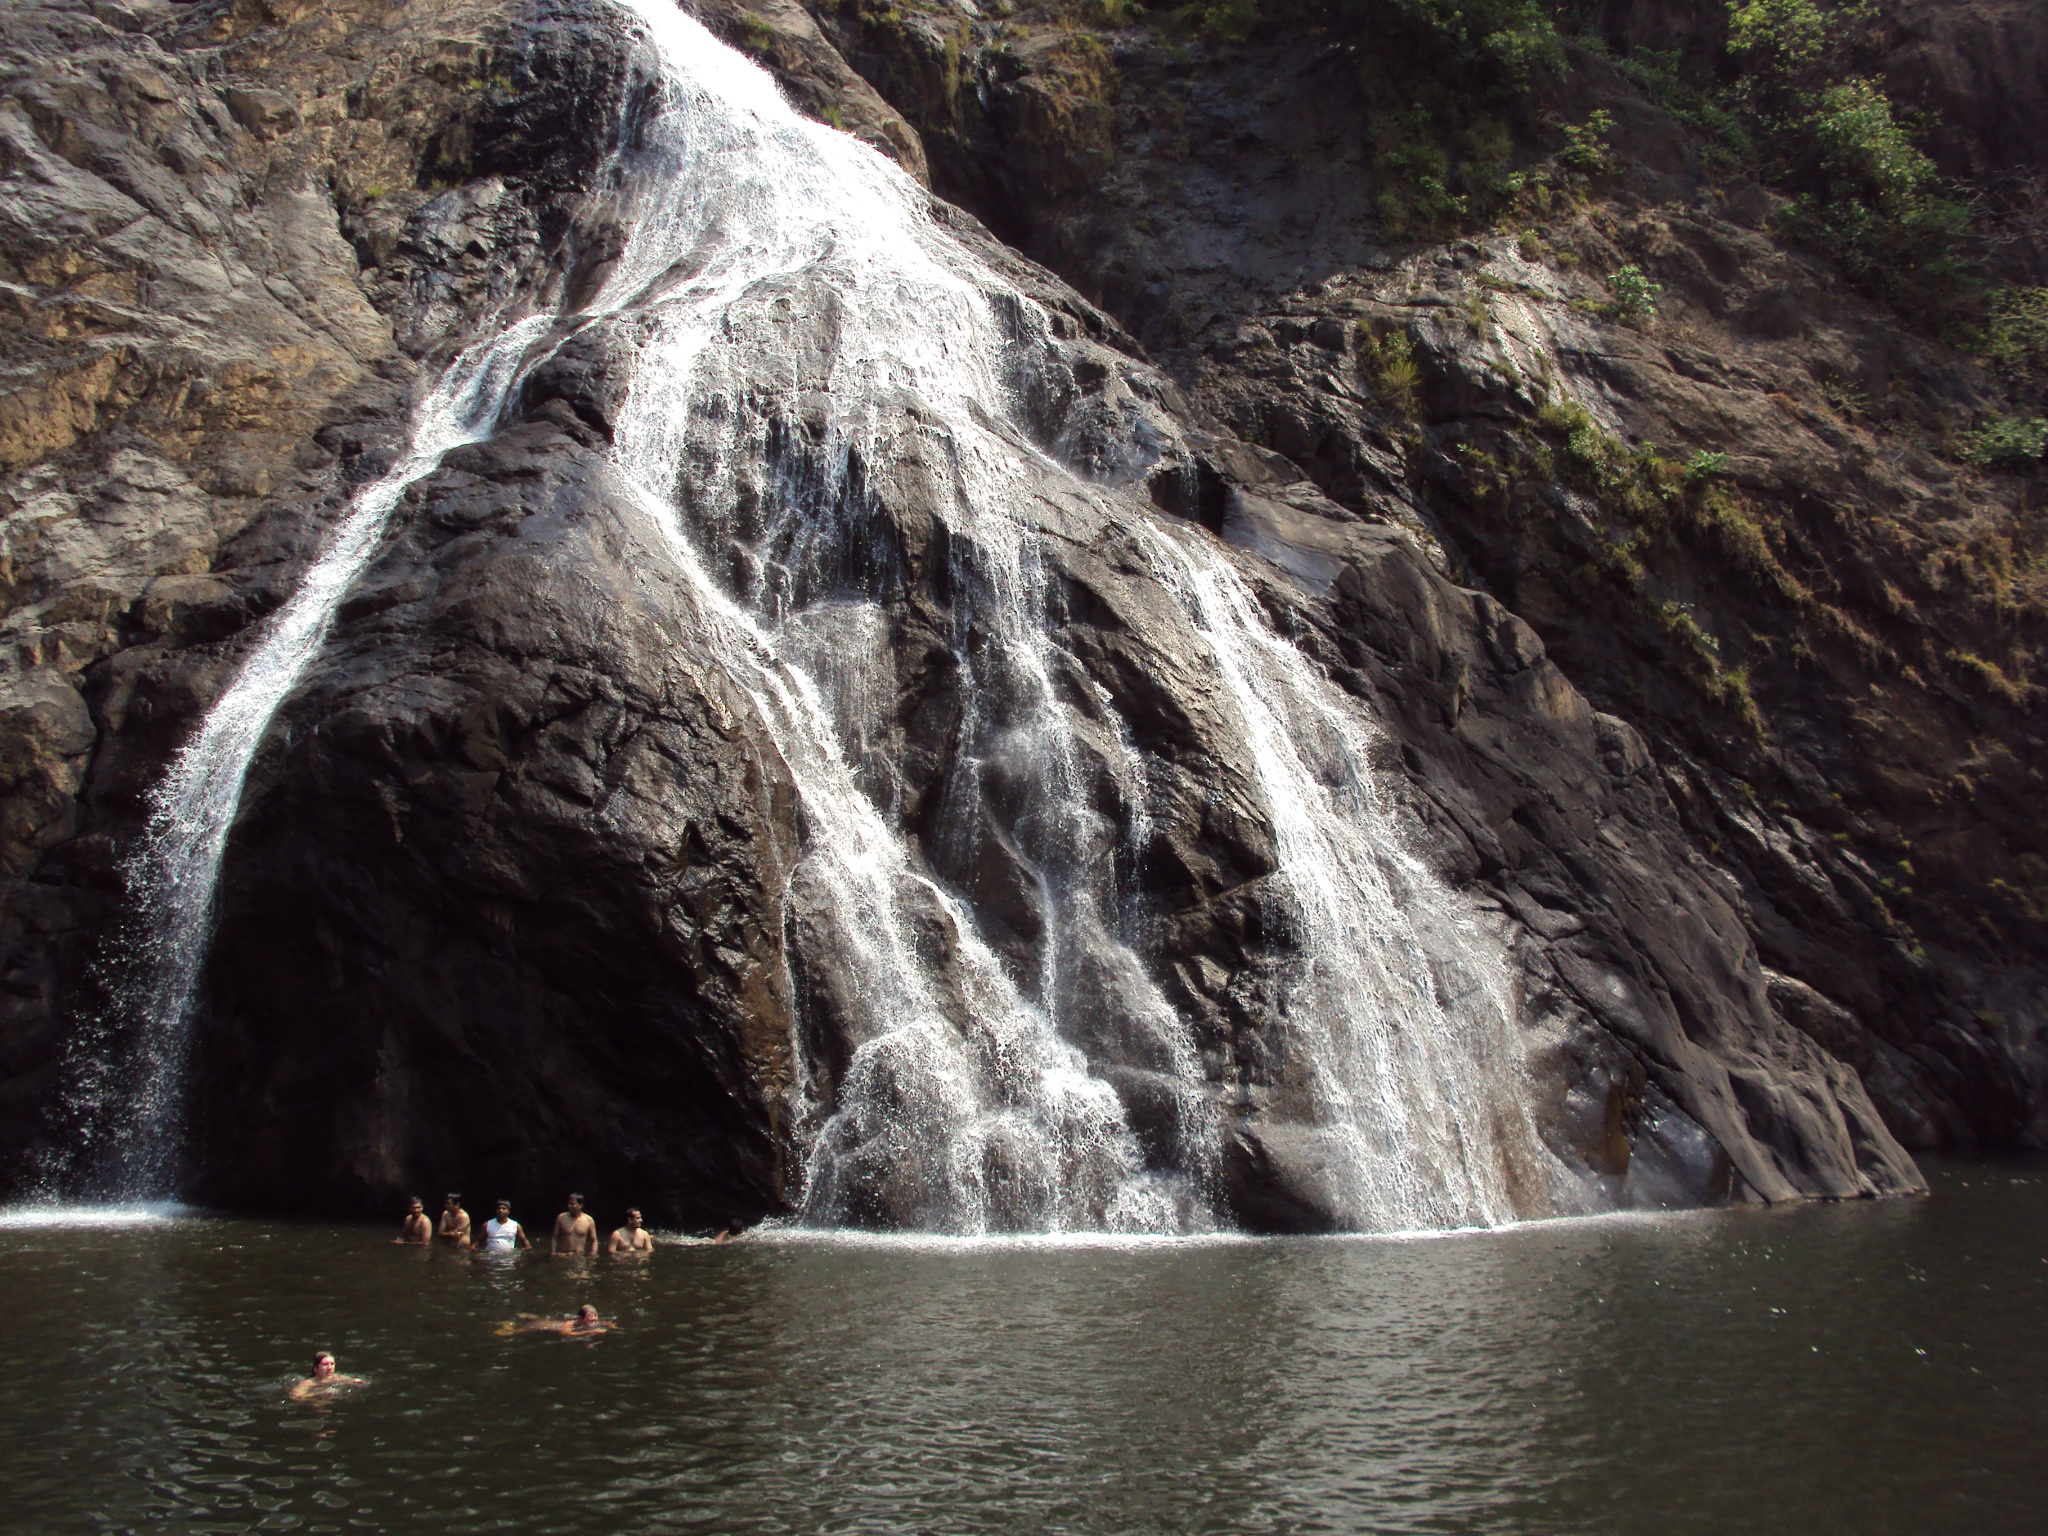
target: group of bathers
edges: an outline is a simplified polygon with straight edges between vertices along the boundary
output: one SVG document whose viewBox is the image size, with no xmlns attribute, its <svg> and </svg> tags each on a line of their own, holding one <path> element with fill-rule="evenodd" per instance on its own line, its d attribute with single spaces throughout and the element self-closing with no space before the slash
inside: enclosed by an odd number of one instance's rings
<svg viewBox="0 0 2048 1536">
<path fill-rule="evenodd" d="M 474 1231 L 460 1193 L 448 1194 L 437 1226 L 429 1220 L 419 1197 L 409 1200 L 397 1243 L 424 1247 L 437 1239 L 456 1249 L 506 1253 L 534 1247 L 521 1224 L 512 1216 L 509 1200 L 496 1202 L 496 1215 L 484 1222 L 480 1238 Z M 584 1212 L 582 1195 L 570 1194 L 565 1211 L 556 1219 L 548 1248 L 554 1253 L 595 1254 L 600 1249 L 596 1222 Z M 655 1246 L 638 1209 L 629 1209 L 621 1226 L 613 1231 L 607 1248 L 616 1255 L 645 1255 Z M 727 1241 L 731 1233 L 721 1233 L 717 1241 Z"/>
</svg>

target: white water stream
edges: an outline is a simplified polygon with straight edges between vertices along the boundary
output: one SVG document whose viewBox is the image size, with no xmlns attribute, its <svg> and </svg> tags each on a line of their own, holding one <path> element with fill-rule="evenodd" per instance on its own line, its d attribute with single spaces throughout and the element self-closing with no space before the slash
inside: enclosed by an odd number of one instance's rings
<svg viewBox="0 0 2048 1536">
<path fill-rule="evenodd" d="M 1073 703 L 1050 614 L 1058 542 L 1124 528 L 1208 656 L 1272 827 L 1281 867 L 1272 879 L 1298 953 L 1280 987 L 1287 1150 L 1343 1225 L 1386 1231 L 1506 1220 L 1536 1156 L 1521 1095 L 1505 969 L 1493 941 L 1401 842 L 1395 814 L 1374 785 L 1359 708 L 1270 630 L 1228 555 L 1203 533 L 1158 517 L 1130 490 L 1087 482 L 1034 446 L 1021 421 L 1018 382 L 1064 366 L 1050 317 L 931 217 L 926 193 L 870 149 L 791 110 L 766 75 L 664 0 L 611 0 L 632 28 L 653 96 L 594 197 L 627 234 L 622 256 L 588 310 L 630 356 L 611 458 L 693 589 L 704 645 L 751 699 L 799 789 L 803 848 L 791 895 L 837 986 L 830 1025 L 851 1048 L 841 1069 L 807 1071 L 799 1088 L 806 1219 L 950 1231 L 1193 1230 L 1213 1223 L 1225 1103 L 1208 1081 L 1189 1030 L 1154 984 L 1114 875 L 1118 850 L 1143 837 L 1148 766 L 1106 709 Z M 149 841 L 132 866 L 157 937 L 142 997 L 146 1185 L 164 1186 L 219 864 L 251 760 L 274 714 L 316 656 L 342 597 L 376 553 L 399 497 L 455 444 L 487 434 L 548 320 L 531 319 L 464 355 L 417 411 L 405 462 L 363 494 L 159 791 Z M 940 877 L 907 831 L 874 740 L 897 689 L 863 512 L 866 483 L 909 467 L 947 518 L 964 724 L 950 794 L 973 798 L 998 785 L 1014 808 L 1003 849 L 1035 889 L 1042 931 L 1026 969 L 997 951 L 984 911 Z M 1103 1053 L 1171 1096 L 1168 1151 L 1142 1149 Z M 1118 786 L 1123 825 L 1082 792 L 1097 768 Z"/>
</svg>

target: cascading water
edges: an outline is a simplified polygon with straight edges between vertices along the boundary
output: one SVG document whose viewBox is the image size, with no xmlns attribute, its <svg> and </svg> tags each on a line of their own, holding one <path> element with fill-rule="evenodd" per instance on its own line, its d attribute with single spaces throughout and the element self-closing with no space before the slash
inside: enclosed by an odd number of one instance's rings
<svg viewBox="0 0 2048 1536">
<path fill-rule="evenodd" d="M 126 1195 L 166 1194 L 174 1183 L 192 1001 L 211 936 L 214 895 L 227 838 L 254 755 L 276 711 L 315 657 L 347 592 L 379 550 L 393 511 L 408 487 L 431 472 L 450 448 L 484 438 L 494 426 L 523 359 L 548 326 L 546 317 L 529 317 L 457 356 L 414 412 L 409 444 L 396 466 L 359 492 L 293 596 L 269 623 L 263 637 L 153 794 L 146 836 L 125 870 L 136 908 L 130 928 L 138 952 L 127 959 L 134 981 L 124 998 L 133 1045 L 116 1074 L 91 1068 L 72 1096 L 85 1101 L 84 1135 L 107 1143 L 97 1174 L 101 1182 Z"/>
<path fill-rule="evenodd" d="M 1211 1085 L 1189 1029 L 1157 987 L 1118 885 L 1119 856 L 1145 835 L 1148 765 L 1099 688 L 1093 697 L 1056 641 L 1055 557 L 1062 540 L 1118 529 L 1206 656 L 1271 826 L 1293 951 L 1279 993 L 1288 1117 L 1341 1224 L 1382 1229 L 1504 1220 L 1534 1151 L 1512 1051 L 1512 1009 L 1498 952 L 1455 897 L 1406 852 L 1369 767 L 1369 734 L 1354 705 L 1269 628 L 1229 556 L 1203 534 L 1158 516 L 1128 487 L 1082 476 L 1033 439 L 1022 396 L 1069 368 L 1049 316 L 932 216 L 925 193 L 870 149 L 789 109 L 767 76 L 663 0 L 609 0 L 630 23 L 649 93 L 594 199 L 625 233 L 621 255 L 585 315 L 623 360 L 611 459 L 634 504 L 660 533 L 692 590 L 706 649 L 751 698 L 799 790 L 802 848 L 790 895 L 797 949 L 832 961 L 822 1003 L 845 1059 L 813 1063 L 800 1085 L 805 1219 L 951 1230 L 1191 1229 L 1213 1221 L 1226 1092 Z M 173 769 L 136 868 L 160 934 L 144 999 L 144 1073 L 157 1124 L 169 1125 L 220 860 L 249 763 L 272 715 L 318 651 L 342 594 L 373 556 L 398 496 L 452 445 L 489 431 L 508 387 L 549 326 L 533 319 L 461 359 L 418 413 L 408 459 L 356 501 L 327 551 Z M 946 510 L 951 635 L 963 720 L 932 831 L 915 834 L 869 731 L 894 697 L 884 554 L 868 547 L 873 485 L 899 472 L 924 477 Z M 1032 893 L 1032 942 L 1005 948 L 958 872 L 1000 855 Z M 1133 1082 L 1151 1096 L 1144 1138 L 1132 1126 Z M 1131 441 L 1131 461 L 1157 460 L 1160 443 Z"/>
</svg>

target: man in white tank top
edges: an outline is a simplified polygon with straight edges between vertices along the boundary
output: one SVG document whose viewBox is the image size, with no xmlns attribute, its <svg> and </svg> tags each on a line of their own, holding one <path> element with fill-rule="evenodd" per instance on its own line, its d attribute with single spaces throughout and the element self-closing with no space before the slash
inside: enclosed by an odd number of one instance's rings
<svg viewBox="0 0 2048 1536">
<path fill-rule="evenodd" d="M 532 1245 L 520 1224 L 511 1217 L 509 1201 L 497 1202 L 497 1215 L 484 1223 L 485 1249 L 491 1252 L 510 1252 L 517 1248 L 531 1249 Z"/>
</svg>

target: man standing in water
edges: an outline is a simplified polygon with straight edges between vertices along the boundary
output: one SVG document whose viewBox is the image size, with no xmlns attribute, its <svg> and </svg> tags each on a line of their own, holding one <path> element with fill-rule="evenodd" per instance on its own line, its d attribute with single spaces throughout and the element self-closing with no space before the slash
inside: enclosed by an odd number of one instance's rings
<svg viewBox="0 0 2048 1536">
<path fill-rule="evenodd" d="M 304 1400 L 318 1395 L 323 1396 L 340 1387 L 360 1384 L 360 1378 L 337 1375 L 335 1357 L 328 1351 L 319 1351 L 314 1357 L 312 1375 L 301 1380 L 290 1389 L 289 1396 L 294 1400 Z"/>
<path fill-rule="evenodd" d="M 551 1251 L 556 1254 L 596 1254 L 598 1247 L 598 1235 L 595 1222 L 583 1209 L 583 1196 L 573 1193 L 568 1196 L 568 1209 L 557 1217 L 552 1232 Z"/>
<path fill-rule="evenodd" d="M 642 1213 L 637 1209 L 629 1209 L 623 1226 L 612 1233 L 609 1242 L 609 1252 L 614 1255 L 629 1256 L 643 1256 L 651 1253 L 654 1245 L 651 1236 L 642 1226 Z"/>
<path fill-rule="evenodd" d="M 407 1211 L 402 1223 L 401 1234 L 394 1242 L 401 1245 L 426 1245 L 430 1243 L 433 1233 L 432 1225 L 424 1214 L 423 1203 L 418 1197 L 409 1200 Z"/>
<path fill-rule="evenodd" d="M 485 1240 L 483 1246 L 488 1252 L 511 1252 L 517 1247 L 529 1249 L 533 1246 L 519 1223 L 511 1217 L 509 1201 L 500 1200 L 497 1204 L 497 1215 L 484 1224 Z"/>
<path fill-rule="evenodd" d="M 456 1248 L 468 1248 L 471 1244 L 471 1219 L 461 1205 L 461 1194 L 449 1193 L 439 1223 L 439 1236 Z"/>
</svg>

